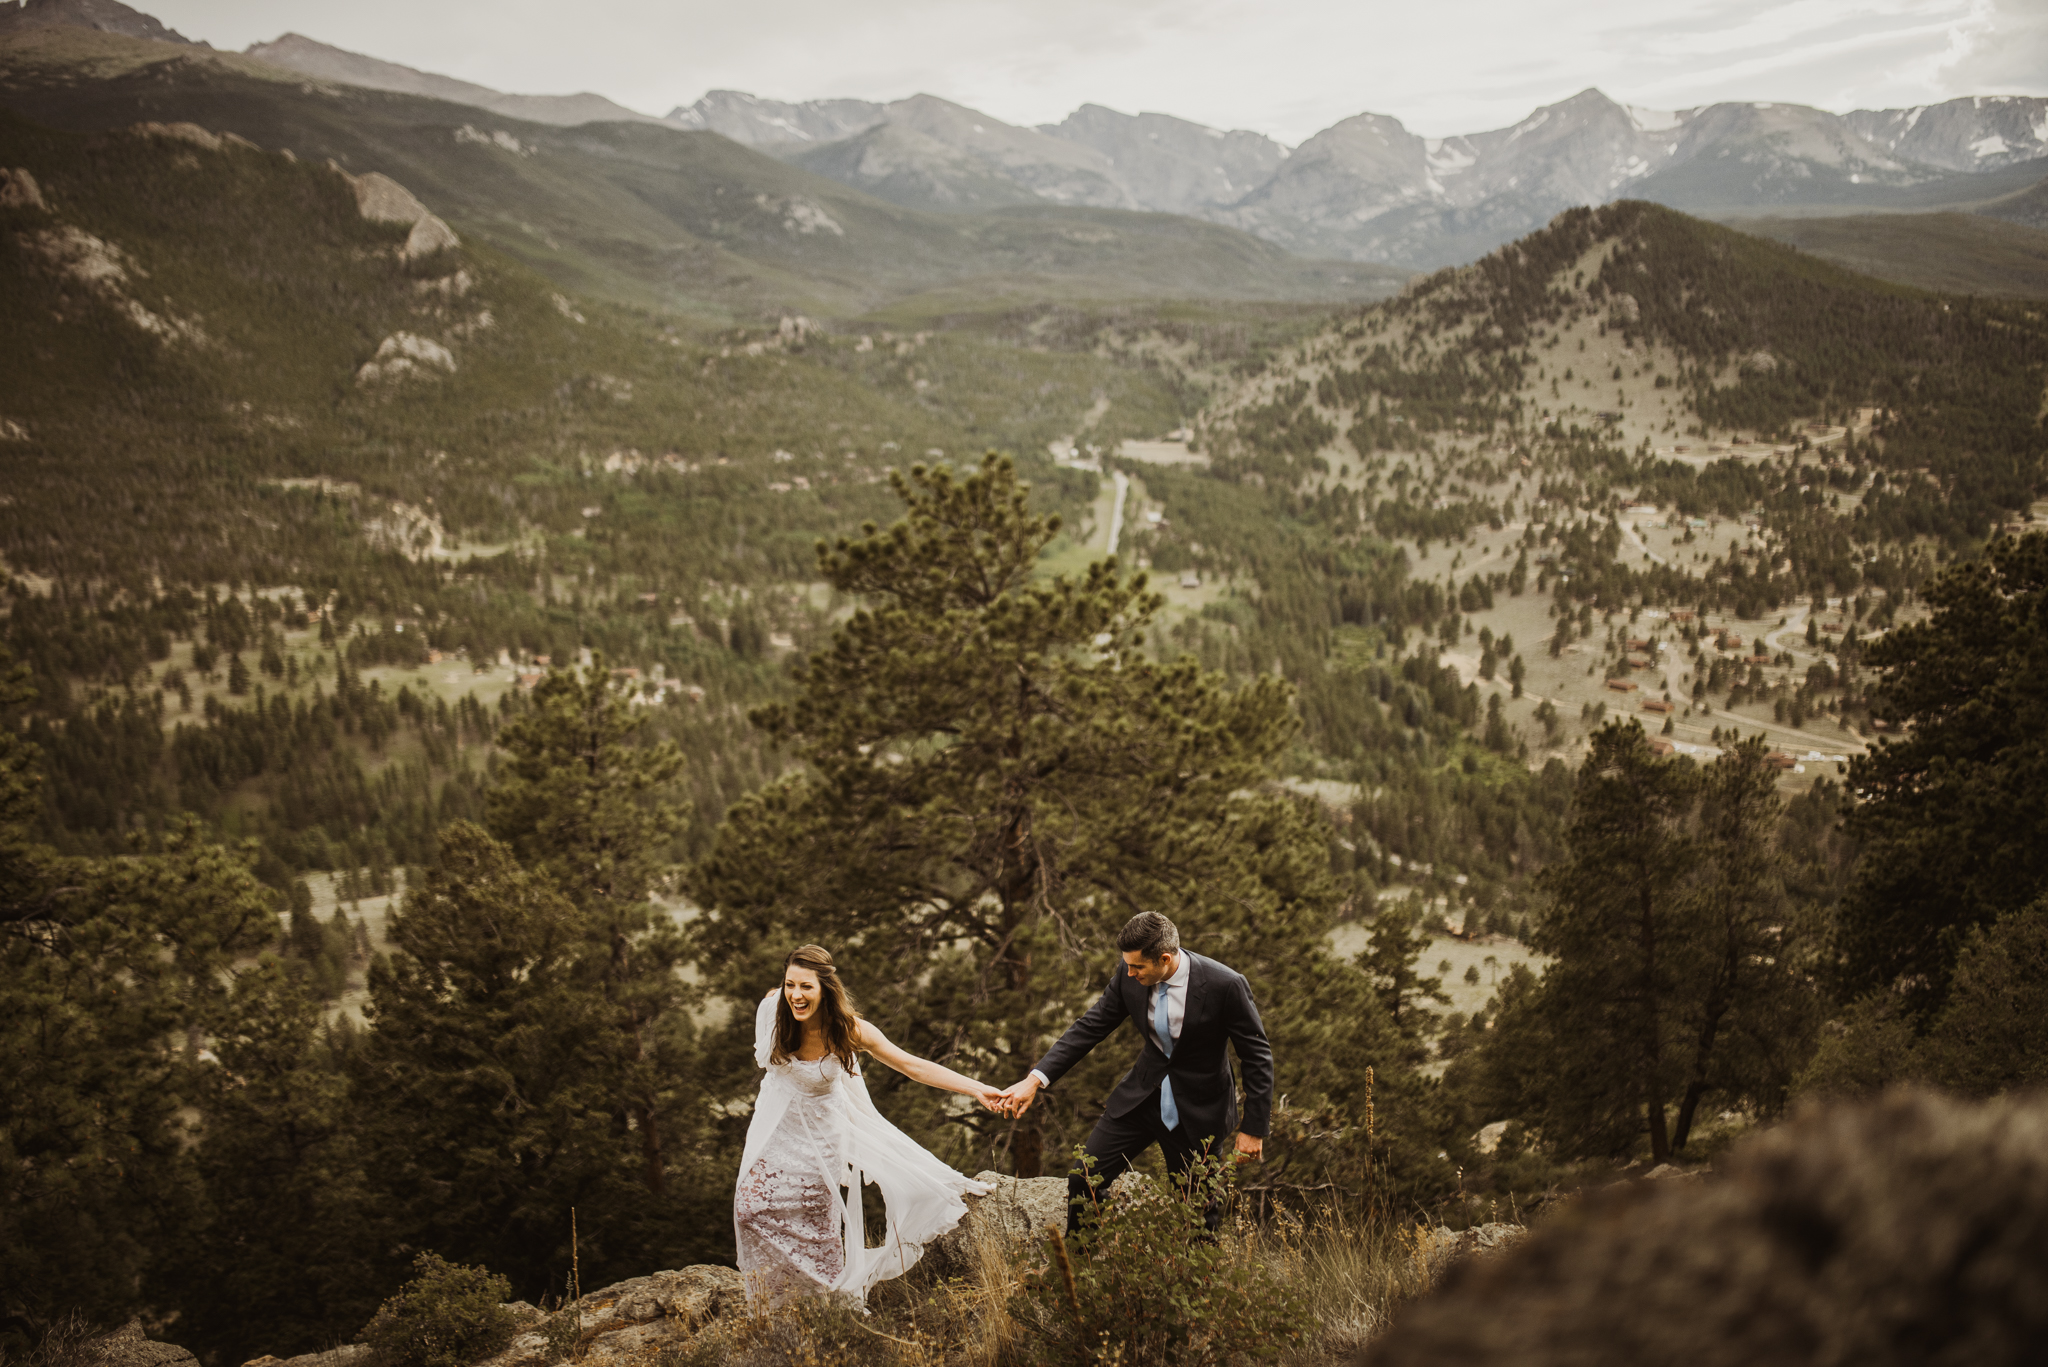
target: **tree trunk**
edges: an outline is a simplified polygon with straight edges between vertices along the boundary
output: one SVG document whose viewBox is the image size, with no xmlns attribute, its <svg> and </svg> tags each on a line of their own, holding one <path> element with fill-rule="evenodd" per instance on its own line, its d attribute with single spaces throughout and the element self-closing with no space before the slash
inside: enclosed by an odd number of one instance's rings
<svg viewBox="0 0 2048 1367">
<path fill-rule="evenodd" d="M 1648 869 L 1641 869 L 1638 876 L 1642 880 L 1638 903 L 1638 935 L 1642 958 L 1641 998 L 1644 1017 L 1644 1074 L 1642 1080 L 1653 1162 L 1661 1165 L 1669 1160 L 1670 1148 L 1661 1091 L 1661 1026 L 1656 968 L 1657 954 L 1654 902 Z"/>
<path fill-rule="evenodd" d="M 1731 935 L 1720 978 L 1709 993 L 1696 1043 L 1694 1060 L 1688 1085 L 1676 1117 L 1672 1145 L 1673 1151 L 1682 1151 L 1689 1137 L 1697 1105 L 1705 1090 L 1708 1065 L 1717 1039 L 1719 1022 L 1725 1015 L 1734 990 L 1733 981 L 1737 952 Z"/>
<path fill-rule="evenodd" d="M 1017 1121 L 1012 1136 L 1012 1158 L 1016 1176 L 1021 1179 L 1043 1177 L 1043 1133 L 1038 1114 L 1028 1113 Z"/>
<path fill-rule="evenodd" d="M 638 1122 L 641 1133 L 645 1184 L 652 1195 L 661 1196 L 665 1192 L 665 1167 L 660 1133 L 652 1105 L 644 1102 L 638 1108 Z"/>
<path fill-rule="evenodd" d="M 1653 1096 L 1646 1100 L 1653 1164 L 1661 1165 L 1669 1161 L 1671 1148 L 1667 1132 L 1663 1102 Z"/>
<path fill-rule="evenodd" d="M 1673 1152 L 1682 1152 L 1689 1137 L 1697 1105 L 1705 1090 L 1705 1083 L 1696 1077 L 1688 1085 L 1675 1118 L 1672 1143 Z"/>
</svg>

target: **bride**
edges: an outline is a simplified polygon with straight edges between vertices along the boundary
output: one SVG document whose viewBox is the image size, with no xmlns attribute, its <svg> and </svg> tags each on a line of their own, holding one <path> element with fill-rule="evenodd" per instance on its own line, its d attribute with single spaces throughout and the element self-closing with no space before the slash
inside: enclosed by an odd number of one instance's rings
<svg viewBox="0 0 2048 1367">
<path fill-rule="evenodd" d="M 734 1206 L 738 1264 L 752 1305 L 772 1305 L 804 1295 L 837 1294 L 862 1302 L 871 1286 L 909 1270 L 929 1244 L 965 1216 L 964 1194 L 984 1194 L 987 1188 L 945 1165 L 878 1114 L 869 1097 L 855 1055 L 865 1051 L 918 1082 L 975 1097 L 991 1110 L 1003 1109 L 1003 1092 L 898 1048 L 856 1011 L 826 949 L 807 944 L 787 956 L 781 989 L 763 998 L 756 1015 L 756 1063 L 767 1070 L 750 1121 Z M 864 1179 L 881 1187 L 888 1229 L 881 1247 L 866 1248 L 860 1190 Z"/>
</svg>

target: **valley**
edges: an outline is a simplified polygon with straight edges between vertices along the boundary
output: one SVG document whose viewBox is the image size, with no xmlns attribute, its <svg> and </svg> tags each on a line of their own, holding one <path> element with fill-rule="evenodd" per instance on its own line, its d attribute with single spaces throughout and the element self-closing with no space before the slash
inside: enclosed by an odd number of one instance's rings
<svg viewBox="0 0 2048 1367">
<path fill-rule="evenodd" d="M 730 1210 L 759 1077 L 747 1029 L 790 944 L 831 943 L 868 1019 L 919 1055 L 1008 1082 L 1100 992 L 1115 925 L 1156 907 L 1254 983 L 1280 1075 L 1261 1164 L 1233 1170 L 1240 1208 L 1284 1233 L 1265 1269 L 1330 1255 L 1346 1306 L 1303 1367 L 1355 1355 L 1367 1275 L 1381 1315 L 1427 1239 L 1649 1170 L 1704 1172 L 1734 1135 L 1806 1099 L 1918 1081 L 1990 1091 L 2039 1078 L 2027 1024 L 2048 868 L 2039 826 L 2048 497 L 2048 100 L 2017 97 L 1843 114 L 1750 101 L 1657 112 L 1586 91 L 1504 129 L 1437 139 L 1362 113 L 1299 144 L 1095 105 L 1031 129 L 935 97 L 779 101 L 721 90 L 660 116 L 587 94 L 517 95 L 287 35 L 239 54 L 206 48 L 111 0 L 41 0 L 0 14 L 0 834 L 0 1213 L 32 1212 L 0 1246 L 0 1348 L 49 1278 L 91 1288 L 100 1319 L 176 1324 L 213 1367 L 354 1342 L 420 1250 L 505 1274 L 488 1300 L 560 1305 L 567 1284 L 735 1259 Z M 1060 1170 L 1121 1066 L 1104 1051 L 1021 1117 L 875 1069 L 874 1106 L 949 1166 L 1023 1182 Z M 916 1336 L 928 1301 L 877 1298 L 875 1323 Z"/>
</svg>

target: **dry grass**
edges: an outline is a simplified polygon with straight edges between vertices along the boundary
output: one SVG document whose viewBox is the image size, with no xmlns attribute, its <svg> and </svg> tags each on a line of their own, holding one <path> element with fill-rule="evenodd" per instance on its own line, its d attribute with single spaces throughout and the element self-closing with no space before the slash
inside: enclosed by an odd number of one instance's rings
<svg viewBox="0 0 2048 1367">
<path fill-rule="evenodd" d="M 1242 1257 L 1263 1263 L 1307 1300 L 1321 1334 L 1296 1359 L 1304 1365 L 1346 1360 L 1384 1328 L 1395 1308 L 1406 1298 L 1427 1288 L 1432 1270 L 1423 1252 L 1422 1226 L 1401 1226 L 1384 1219 L 1326 1213 L 1312 1226 L 1290 1212 L 1283 1212 L 1269 1224 L 1239 1227 L 1233 1242 Z"/>
<path fill-rule="evenodd" d="M 870 1298 L 869 1314 L 821 1302 L 800 1303 L 710 1328 L 683 1349 L 664 1354 L 658 1367 L 979 1367 L 1002 1367 L 1019 1359 L 1020 1337 L 1029 1332 L 1011 1313 L 1011 1305 L 1037 1259 L 1025 1247 L 996 1236 L 976 1243 L 970 1275 L 942 1282 L 915 1277 L 885 1284 Z M 1360 1346 L 1380 1332 L 1399 1303 L 1427 1287 L 1431 1274 L 1422 1227 L 1327 1215 L 1311 1225 L 1289 1214 L 1263 1225 L 1240 1223 L 1224 1235 L 1226 1248 L 1280 1276 L 1309 1302 L 1321 1331 L 1287 1360 L 1290 1367 L 1326 1367 L 1350 1362 Z"/>
<path fill-rule="evenodd" d="M 25 1352 L 10 1354 L 5 1337 L 0 1337 L 0 1367 L 99 1367 L 104 1360 L 103 1344 L 108 1335 L 74 1310 L 45 1327 L 39 1341 Z"/>
</svg>

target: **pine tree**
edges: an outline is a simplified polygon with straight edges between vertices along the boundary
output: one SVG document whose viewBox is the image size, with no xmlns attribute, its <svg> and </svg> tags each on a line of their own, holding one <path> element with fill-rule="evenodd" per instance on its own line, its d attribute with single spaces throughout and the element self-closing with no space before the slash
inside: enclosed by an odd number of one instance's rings
<svg viewBox="0 0 2048 1367">
<path fill-rule="evenodd" d="M 708 910 L 706 942 L 722 988 L 746 1008 L 777 980 L 783 953 L 808 939 L 831 947 L 884 1030 L 911 1048 L 1002 1085 L 1024 1075 L 1042 1047 L 1089 1003 L 1116 962 L 1113 933 L 1134 911 L 1159 910 L 1175 918 L 1188 945 L 1246 972 L 1260 996 L 1282 1069 L 1281 1091 L 1344 1096 L 1390 1038 L 1359 974 L 1328 961 L 1318 946 L 1339 901 L 1321 824 L 1267 785 L 1270 763 L 1295 730 L 1286 685 L 1266 675 L 1234 691 L 1190 658 L 1159 665 L 1140 652 L 1160 599 L 1105 559 L 1080 578 L 1037 579 L 1038 559 L 1059 521 L 1032 513 L 1010 460 L 991 452 L 974 474 L 918 467 L 893 479 L 908 515 L 892 527 L 818 549 L 822 575 L 860 605 L 829 644 L 798 669 L 798 698 L 754 714 L 768 736 L 811 767 L 734 805 L 691 885 Z M 1123 1063 L 1108 1048 L 1019 1123 L 992 1122 L 924 1094 L 906 1096 L 899 1119 L 966 1162 L 1004 1146 L 1018 1174 L 1041 1172 L 1047 1141 L 1080 1140 L 1072 1104 L 1093 1102 Z"/>
<path fill-rule="evenodd" d="M 1922 591 L 1933 617 L 1889 632 L 1870 646 L 1866 657 L 1881 673 L 1872 712 L 1902 725 L 1903 735 L 1852 761 L 1850 783 L 1863 797 L 1847 822 L 1865 849 L 1843 907 L 1844 988 L 1851 993 L 1899 991 L 1916 1018 L 1927 1019 L 1943 1002 L 1955 963 L 1973 928 L 1986 927 L 2048 893 L 2048 699 L 2048 533 L 1995 543 L 1984 559 L 1956 565 Z"/>
<path fill-rule="evenodd" d="M 363 1124 L 374 1201 L 385 1213 L 391 1242 L 440 1250 L 459 1262 L 482 1262 L 512 1277 L 522 1294 L 539 1295 L 550 1285 L 572 1205 L 594 1211 L 589 1229 L 606 1230 L 637 1184 L 628 1174 L 599 1041 L 607 1033 L 603 997 L 577 978 L 586 937 L 578 911 L 544 879 L 521 868 L 508 849 L 472 823 L 455 823 L 440 832 L 440 860 L 388 924 L 392 953 L 370 967 L 369 1030 L 350 1060 L 354 1104 Z"/>
<path fill-rule="evenodd" d="M 180 1336 L 224 1361 L 310 1352 L 354 1337 L 396 1275 L 393 1259 L 381 1254 L 345 1077 L 322 1032 L 320 1010 L 277 961 L 268 959 L 239 977 L 212 1040 L 220 1065 L 207 1071 L 196 1098 L 205 1128 L 195 1165 L 206 1194 L 206 1216 L 185 1234 L 161 1279 L 180 1314 Z"/>
<path fill-rule="evenodd" d="M 535 688 L 531 707 L 502 728 L 497 741 L 507 757 L 498 783 L 485 798 L 489 828 L 532 873 L 548 881 L 576 910 L 587 943 L 583 969 L 603 991 L 611 1021 L 604 1043 L 611 1110 L 621 1128 L 633 1131 L 641 1147 L 642 1179 L 652 1194 L 665 1190 L 672 1115 L 689 1083 L 688 993 L 677 972 L 689 949 L 680 929 L 649 896 L 668 876 L 670 845 L 682 827 L 683 808 L 675 791 L 684 763 L 675 743 L 640 744 L 644 727 L 600 656 L 582 673 L 554 671 Z"/>
<path fill-rule="evenodd" d="M 1431 1018 L 1427 1003 L 1448 1004 L 1451 998 L 1443 991 L 1441 977 L 1424 977 L 1417 966 L 1432 937 L 1424 924 L 1419 903 L 1412 898 L 1400 901 L 1389 900 L 1379 903 L 1367 948 L 1360 956 L 1360 965 L 1369 977 L 1388 1018 L 1408 1041 L 1419 1043 L 1425 1035 Z"/>
<path fill-rule="evenodd" d="M 1548 1132 L 1572 1149 L 1624 1151 L 1647 1126 L 1653 1162 L 1667 1162 L 1671 1153 L 1668 1109 L 1682 1073 L 1677 1006 L 1688 946 L 1681 886 L 1697 855 L 1682 827 L 1698 789 L 1698 771 L 1688 759 L 1655 757 L 1634 720 L 1617 719 L 1598 730 L 1580 774 L 1568 836 L 1572 857 L 1543 871 L 1538 882 L 1554 904 L 1535 935 L 1536 947 L 1556 957 L 1540 987 L 1555 1042 Z"/>
</svg>

